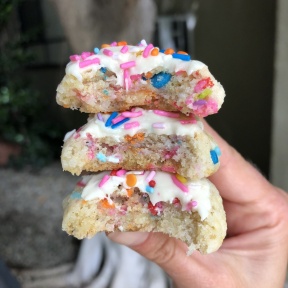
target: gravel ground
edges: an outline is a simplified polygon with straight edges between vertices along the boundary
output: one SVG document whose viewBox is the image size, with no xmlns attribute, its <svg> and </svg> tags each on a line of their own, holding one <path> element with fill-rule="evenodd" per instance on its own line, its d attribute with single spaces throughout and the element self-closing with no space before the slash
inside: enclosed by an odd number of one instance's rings
<svg viewBox="0 0 288 288">
<path fill-rule="evenodd" d="M 15 171 L 11 169 L 0 169 L 0 205 L 1 203 L 0 216 L 1 229 L 0 238 L 0 257 L 9 267 L 29 269 L 38 268 L 47 268 L 71 262 L 75 259 L 79 246 L 79 242 L 62 231 L 61 227 L 62 217 L 62 201 L 65 196 L 72 191 L 78 178 L 63 172 L 60 163 L 56 162 L 35 174 L 30 173 L 26 171 Z"/>
</svg>

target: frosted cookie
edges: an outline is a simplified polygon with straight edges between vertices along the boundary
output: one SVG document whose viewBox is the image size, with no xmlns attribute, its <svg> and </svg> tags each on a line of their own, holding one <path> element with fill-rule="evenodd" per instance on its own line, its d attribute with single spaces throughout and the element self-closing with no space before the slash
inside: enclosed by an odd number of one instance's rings
<svg viewBox="0 0 288 288">
<path fill-rule="evenodd" d="M 204 254 L 213 252 L 219 248 L 225 236 L 226 230 L 226 219 L 221 197 L 213 184 L 206 179 L 192 182 L 180 176 L 163 172 L 137 171 L 124 172 L 120 171 L 102 172 L 93 176 L 84 176 L 82 181 L 78 183 L 73 193 L 64 200 L 64 215 L 62 227 L 67 233 L 79 239 L 90 238 L 97 233 L 103 231 L 147 231 L 162 232 L 181 240 L 188 245 L 191 252 L 196 249 Z"/>
<path fill-rule="evenodd" d="M 76 129 L 66 134 L 62 151 L 61 160 L 63 169 L 79 176 L 84 171 L 94 172 L 119 169 L 132 170 L 160 170 L 179 174 L 194 180 L 209 176 L 215 172 L 219 166 L 219 159 L 220 151 L 218 147 L 211 137 L 203 131 L 202 123 L 198 121 L 192 116 L 185 116 L 184 114 L 159 110 L 145 110 L 138 108 L 132 111 L 128 111 L 120 113 L 116 112 L 109 114 L 96 114 L 88 119 L 88 123 L 76 131 Z"/>
<path fill-rule="evenodd" d="M 199 61 L 191 60 L 188 54 L 180 51 L 176 53 L 171 49 L 161 50 L 151 44 L 147 45 L 144 40 L 137 46 L 131 46 L 123 42 L 115 42 L 100 49 L 95 48 L 94 52 L 84 52 L 80 55 L 72 55 L 66 69 L 66 74 L 57 89 L 57 103 L 67 108 L 78 109 L 83 112 L 90 113 L 121 111 L 129 110 L 133 107 L 142 107 L 146 109 L 157 109 L 169 111 L 180 111 L 185 114 L 193 113 L 198 116 L 202 117 L 218 112 L 224 100 L 225 94 L 223 87 L 210 73 L 207 66 Z"/>
</svg>

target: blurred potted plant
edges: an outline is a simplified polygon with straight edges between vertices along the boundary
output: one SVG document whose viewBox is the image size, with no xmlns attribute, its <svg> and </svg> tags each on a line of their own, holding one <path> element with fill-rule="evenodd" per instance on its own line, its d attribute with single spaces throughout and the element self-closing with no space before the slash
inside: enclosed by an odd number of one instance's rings
<svg viewBox="0 0 288 288">
<path fill-rule="evenodd" d="M 21 35 L 15 25 L 15 15 L 17 16 L 16 10 L 19 0 L 2 0 L 0 3 L 0 102 L 0 165 L 12 165 L 17 168 L 28 166 L 38 168 L 43 166 L 51 161 L 56 154 L 53 143 L 60 137 L 61 133 L 51 122 L 46 120 L 41 117 L 46 109 L 37 92 L 29 86 L 29 82 L 25 77 L 25 68 L 32 63 L 34 56 L 25 49 L 25 45 L 31 40 L 32 35 Z M 12 23 L 12 29 L 10 23 Z"/>
</svg>

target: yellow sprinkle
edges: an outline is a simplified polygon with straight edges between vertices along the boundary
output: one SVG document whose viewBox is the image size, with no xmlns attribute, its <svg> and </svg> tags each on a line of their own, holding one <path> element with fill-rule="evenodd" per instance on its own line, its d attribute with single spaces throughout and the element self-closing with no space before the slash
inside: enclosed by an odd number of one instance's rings
<svg viewBox="0 0 288 288">
<path fill-rule="evenodd" d="M 198 99 L 204 99 L 212 93 L 212 90 L 208 88 L 203 91 L 198 95 Z"/>
<path fill-rule="evenodd" d="M 142 56 L 142 51 L 138 51 L 137 53 L 136 51 L 136 57 Z"/>
<path fill-rule="evenodd" d="M 187 179 L 184 177 L 178 174 L 176 174 L 176 178 L 182 183 L 184 184 L 187 183 Z"/>
</svg>

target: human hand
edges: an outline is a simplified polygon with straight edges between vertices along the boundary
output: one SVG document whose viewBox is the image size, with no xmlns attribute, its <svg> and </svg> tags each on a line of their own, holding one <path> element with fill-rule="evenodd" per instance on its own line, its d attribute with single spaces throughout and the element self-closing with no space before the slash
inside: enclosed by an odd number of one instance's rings
<svg viewBox="0 0 288 288">
<path fill-rule="evenodd" d="M 227 217 L 227 237 L 218 251 L 208 255 L 202 255 L 198 252 L 194 252 L 191 256 L 186 256 L 187 246 L 180 241 L 160 233 L 122 232 L 111 233 L 108 237 L 115 242 L 126 245 L 162 267 L 174 281 L 175 286 L 180 288 L 191 287 L 230 287 L 249 287 L 274 288 L 283 287 L 286 272 L 288 255 L 288 195 L 280 189 L 271 185 L 263 176 L 236 151 L 215 132 L 212 128 L 205 124 L 205 128 L 216 140 L 222 152 L 220 169 L 210 179 L 220 191 Z"/>
</svg>

